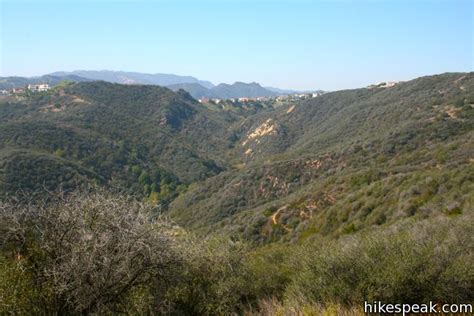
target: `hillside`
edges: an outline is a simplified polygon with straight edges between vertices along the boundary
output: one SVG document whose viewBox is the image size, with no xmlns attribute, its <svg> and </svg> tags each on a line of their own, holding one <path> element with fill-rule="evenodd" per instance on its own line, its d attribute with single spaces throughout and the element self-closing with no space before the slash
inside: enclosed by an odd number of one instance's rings
<svg viewBox="0 0 474 316">
<path fill-rule="evenodd" d="M 218 116 L 202 107 L 186 93 L 175 93 L 168 89 L 155 86 L 126 86 L 102 82 L 63 85 L 48 92 L 12 97 L 4 97 L 0 104 L 0 174 L 2 194 L 19 190 L 35 190 L 42 186 L 53 189 L 61 185 L 67 188 L 85 179 L 104 183 L 157 199 L 156 193 L 161 192 L 165 201 L 176 193 L 178 185 L 192 182 L 218 173 L 225 168 L 227 141 L 227 124 L 232 121 L 232 117 Z M 33 168 L 36 174 L 28 173 Z"/>
<path fill-rule="evenodd" d="M 188 92 L 192 97 L 196 99 L 209 98 L 216 98 L 220 97 L 215 94 L 214 94 L 212 89 L 205 88 L 205 87 L 197 83 L 183 83 L 179 84 L 173 84 L 166 87 L 174 91 L 178 91 L 182 89 Z"/>
<path fill-rule="evenodd" d="M 210 98 L 218 98 L 225 99 L 246 97 L 250 98 L 276 96 L 282 93 L 266 89 L 255 83 L 247 83 L 237 82 L 231 85 L 227 84 L 220 84 L 209 89 L 197 83 L 191 83 L 175 84 L 167 87 L 175 91 L 182 89 L 190 93 L 195 99 Z"/>
<path fill-rule="evenodd" d="M 257 97 L 274 96 L 278 95 L 278 93 L 268 90 L 262 87 L 256 82 L 250 83 L 236 82 L 232 85 L 226 84 L 220 84 L 212 88 L 211 90 L 213 94 L 221 98 L 235 98 L 246 97 L 253 98 Z"/>
<path fill-rule="evenodd" d="M 176 92 L 157 86 L 123 85 L 100 82 L 77 83 L 60 86 L 46 93 L 1 97 L 0 104 L 0 190 L 2 195 L 15 193 L 19 190 L 30 192 L 45 187 L 51 190 L 60 187 L 67 189 L 96 184 L 132 193 L 142 199 L 169 206 L 169 215 L 180 224 L 200 232 L 222 231 L 261 242 L 276 240 L 298 240 L 315 234 L 336 236 L 378 225 L 391 224 L 408 217 L 421 218 L 439 214 L 457 214 L 472 209 L 473 175 L 474 74 L 449 73 L 400 83 L 390 88 L 360 89 L 333 92 L 309 100 L 294 102 L 289 105 L 241 114 L 237 111 L 218 111 L 205 108 L 183 90 Z"/>
<path fill-rule="evenodd" d="M 456 214 L 473 210 L 474 174 L 473 158 L 474 154 L 474 73 L 425 77 L 399 84 L 393 88 L 359 89 L 329 93 L 320 97 L 273 111 L 260 113 L 243 121 L 236 133 L 240 137 L 234 150 L 244 163 L 234 170 L 229 170 L 196 185 L 175 200 L 171 206 L 171 214 L 179 223 L 208 232 L 218 228 L 256 240 L 297 240 L 314 234 L 331 235 L 347 234 L 374 225 L 390 224 L 407 217 L 422 218 L 439 214 Z"/>
</svg>

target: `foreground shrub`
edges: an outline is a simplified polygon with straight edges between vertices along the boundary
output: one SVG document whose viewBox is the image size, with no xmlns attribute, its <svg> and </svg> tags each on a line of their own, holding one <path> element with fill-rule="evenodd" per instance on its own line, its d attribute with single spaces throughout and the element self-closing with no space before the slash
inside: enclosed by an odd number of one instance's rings
<svg viewBox="0 0 474 316">
<path fill-rule="evenodd" d="M 175 244 L 176 229 L 166 222 L 160 219 L 151 220 L 152 208 L 127 198 L 97 194 L 85 195 L 78 193 L 67 196 L 58 195 L 47 202 L 37 202 L 33 204 L 7 203 L 0 204 L 0 244 L 3 254 L 10 259 L 10 263 L 2 264 L 8 269 L 1 272 L 11 278 L 7 281 L 16 287 L 30 281 L 29 285 L 37 295 L 23 294 L 12 295 L 13 288 L 1 288 L 1 297 L 21 297 L 27 295 L 31 304 L 40 308 L 43 314 L 85 314 L 115 310 L 136 289 L 152 281 L 157 282 L 170 283 L 176 268 L 182 261 Z M 18 280 L 11 279 L 18 274 L 15 261 L 21 261 L 22 272 Z M 22 306 L 20 301 L 15 307 L 21 310 Z"/>
<path fill-rule="evenodd" d="M 22 259 L 18 258 L 14 261 L 4 257 L 3 255 L 0 255 L 0 315 L 15 314 L 23 315 L 34 314 L 38 314 L 40 310 L 34 304 L 38 297 L 38 294 L 33 285 L 31 277 L 24 269 L 24 263 Z"/>
<path fill-rule="evenodd" d="M 364 316 L 365 314 L 362 308 L 358 307 L 353 307 L 349 308 L 339 305 L 329 304 L 326 306 L 319 304 L 284 304 L 279 300 L 273 297 L 271 298 L 261 300 L 255 308 L 250 308 L 245 311 L 244 315 L 249 316 L 257 315 L 264 316 L 276 316 L 274 315 L 283 316 L 336 316 Z"/>
<path fill-rule="evenodd" d="M 474 224 L 472 214 L 456 218 L 440 217 L 432 220 L 415 223 L 402 223 L 385 230 L 379 230 L 367 234 L 348 237 L 316 249 L 311 245 L 304 246 L 295 260 L 299 262 L 301 271 L 295 275 L 286 292 L 286 297 L 289 302 L 310 303 L 326 303 L 331 302 L 351 306 L 360 306 L 365 301 L 381 300 L 387 302 L 420 303 L 431 301 L 448 302 L 472 302 L 474 298 Z"/>
<path fill-rule="evenodd" d="M 246 285 L 246 298 L 248 302 L 255 304 L 258 300 L 272 298 L 272 300 L 278 299 L 281 300 L 286 288 L 294 276 L 295 273 L 299 273 L 298 267 L 293 264 L 291 259 L 297 245 L 270 244 L 261 248 L 256 249 L 248 253 L 244 265 L 245 274 L 242 276 Z"/>
<path fill-rule="evenodd" d="M 40 203 L 0 203 L 0 314 L 62 314 L 195 315 L 221 315 L 244 314 L 285 315 L 359 315 L 364 301 L 377 300 L 396 303 L 424 303 L 430 301 L 453 303 L 474 301 L 474 223 L 472 215 L 444 216 L 422 221 L 406 221 L 367 232 L 361 231 L 334 241 L 327 238 L 307 239 L 301 244 L 274 244 L 251 249 L 245 244 L 225 237 L 201 239 L 186 233 L 158 217 L 152 207 L 125 197 L 119 197 L 105 193 L 89 194 L 74 193 L 68 196 L 58 195 Z"/>
<path fill-rule="evenodd" d="M 180 279 L 166 294 L 167 309 L 165 314 L 180 315 L 228 315 L 241 310 L 246 300 L 245 296 L 248 291 L 248 286 L 245 282 L 246 269 L 243 263 L 247 252 L 247 247 L 242 242 L 235 242 L 225 238 L 215 238 L 208 240 L 191 239 L 186 240 L 185 263 L 180 272 Z"/>
</svg>

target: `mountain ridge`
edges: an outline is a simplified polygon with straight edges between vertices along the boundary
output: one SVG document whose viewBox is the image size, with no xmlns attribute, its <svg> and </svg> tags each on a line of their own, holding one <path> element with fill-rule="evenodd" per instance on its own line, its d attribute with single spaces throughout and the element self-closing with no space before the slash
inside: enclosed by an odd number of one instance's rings
<svg viewBox="0 0 474 316">
<path fill-rule="evenodd" d="M 102 70 L 101 71 L 87 70 L 77 70 L 73 71 L 59 71 L 41 76 L 31 77 L 22 77 L 16 76 L 4 77 L 0 77 L 0 89 L 5 89 L 22 88 L 29 84 L 49 83 L 52 87 L 63 81 L 81 82 L 88 81 L 102 81 L 123 84 L 143 84 L 164 86 L 176 91 L 183 89 L 189 92 L 195 99 L 208 98 L 235 98 L 246 97 L 250 98 L 261 97 L 271 97 L 279 95 L 302 93 L 302 91 L 288 90 L 270 87 L 263 87 L 259 84 L 254 82 L 248 83 L 237 81 L 232 84 L 221 83 L 217 85 L 205 80 L 200 80 L 191 76 L 183 76 L 171 74 L 163 74 L 159 73 L 153 74 L 134 72 Z"/>
<path fill-rule="evenodd" d="M 49 75 L 45 75 L 36 77 L 22 77 L 16 76 L 4 77 L 0 77 L 0 89 L 5 90 L 9 90 L 15 88 L 23 88 L 30 84 L 35 84 L 46 83 L 52 86 L 54 86 L 64 81 L 77 82 L 81 82 L 92 81 L 89 79 L 85 78 L 74 75 L 66 75 L 60 76 L 48 74 Z"/>
<path fill-rule="evenodd" d="M 190 76 L 185 76 L 170 74 L 157 73 L 153 74 L 134 72 L 119 71 L 103 70 L 99 71 L 89 70 L 77 70 L 68 72 L 62 71 L 52 73 L 51 75 L 61 76 L 68 75 L 75 75 L 89 79 L 96 80 L 101 80 L 109 82 L 127 84 L 150 84 L 164 86 L 183 83 L 198 83 L 205 87 L 210 88 L 214 86 L 211 82 L 197 79 L 197 78 Z"/>
<path fill-rule="evenodd" d="M 169 88 L 175 91 L 182 89 L 190 93 L 195 99 L 210 98 L 218 98 L 223 99 L 240 98 L 273 97 L 279 95 L 279 94 L 264 88 L 259 84 L 254 82 L 250 83 L 236 82 L 232 84 L 222 83 L 209 89 L 206 88 L 196 83 L 186 83 L 167 86 Z"/>
</svg>

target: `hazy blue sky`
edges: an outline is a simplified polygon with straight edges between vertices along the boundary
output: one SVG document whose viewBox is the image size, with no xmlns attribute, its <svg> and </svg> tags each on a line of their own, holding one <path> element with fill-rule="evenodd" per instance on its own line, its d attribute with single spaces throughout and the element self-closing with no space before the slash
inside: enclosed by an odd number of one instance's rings
<svg viewBox="0 0 474 316">
<path fill-rule="evenodd" d="M 273 1 L 269 0 L 251 1 L 224 0 L 192 1 L 44 1 L 0 0 L 1 22 L 0 76 L 14 75 L 31 76 L 60 70 L 99 69 L 190 75 L 215 82 L 254 81 L 267 85 L 285 88 L 312 89 L 318 88 L 331 90 L 364 86 L 374 82 L 411 79 L 418 76 L 453 71 L 472 71 L 474 63 L 473 13 L 473 0 L 419 1 L 411 0 L 377 1 Z"/>
</svg>

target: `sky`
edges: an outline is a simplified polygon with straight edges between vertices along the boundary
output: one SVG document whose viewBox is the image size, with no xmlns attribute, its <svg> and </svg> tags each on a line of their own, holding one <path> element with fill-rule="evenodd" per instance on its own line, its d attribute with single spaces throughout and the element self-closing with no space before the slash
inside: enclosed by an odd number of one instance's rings
<svg viewBox="0 0 474 316">
<path fill-rule="evenodd" d="M 333 90 L 362 87 L 377 82 L 407 80 L 421 76 L 449 72 L 474 71 L 474 0 L 363 0 L 359 1 L 341 0 L 252 0 L 178 0 L 134 1 L 130 0 L 66 1 L 0 0 L 0 76 L 35 76 L 57 71 L 86 70 L 118 70 L 151 73 L 169 73 L 192 76 L 215 83 L 258 82 L 265 86 L 306 90 L 316 89 Z"/>
</svg>

